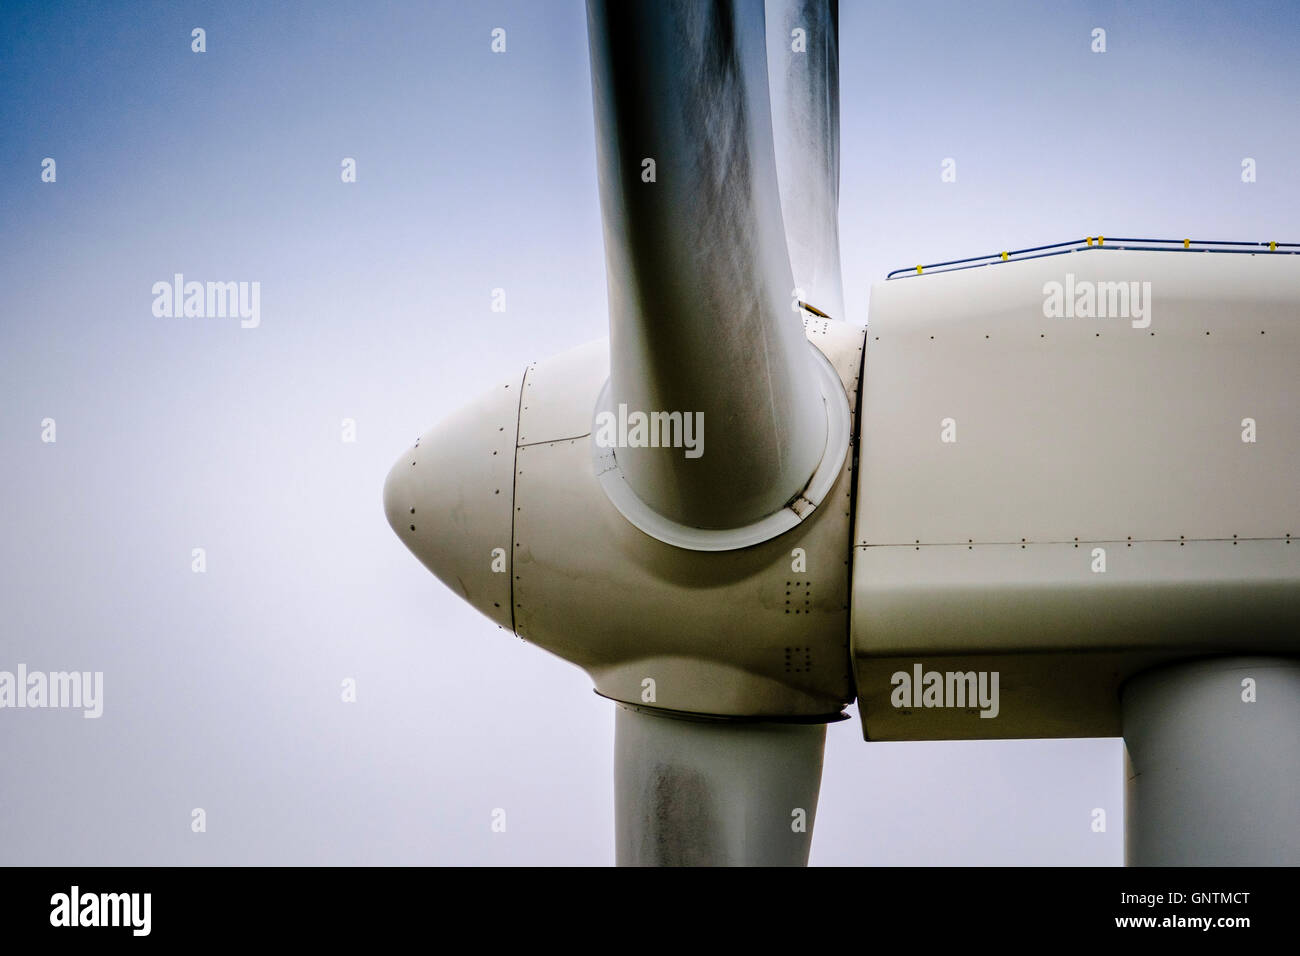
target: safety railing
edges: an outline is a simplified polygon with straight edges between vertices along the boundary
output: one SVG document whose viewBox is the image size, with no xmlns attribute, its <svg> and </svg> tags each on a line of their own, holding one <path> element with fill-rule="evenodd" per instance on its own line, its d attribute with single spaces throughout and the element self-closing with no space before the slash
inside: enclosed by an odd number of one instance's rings
<svg viewBox="0 0 1300 956">
<path fill-rule="evenodd" d="M 897 269 L 887 274 L 888 279 L 971 269 L 1013 261 L 1021 261 L 1094 249 L 1103 250 L 1160 251 L 1247 254 L 1267 253 L 1271 254 L 1300 255 L 1300 243 L 1283 243 L 1274 241 L 1246 242 L 1184 239 L 1180 240 L 1090 236 L 1077 240 L 999 252 L 986 255 Z"/>
</svg>

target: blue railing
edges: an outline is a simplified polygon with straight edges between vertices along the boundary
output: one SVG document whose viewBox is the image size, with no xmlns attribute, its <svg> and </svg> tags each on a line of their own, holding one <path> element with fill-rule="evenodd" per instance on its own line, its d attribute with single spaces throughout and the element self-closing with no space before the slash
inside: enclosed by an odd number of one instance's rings
<svg viewBox="0 0 1300 956">
<path fill-rule="evenodd" d="M 1233 242 L 1229 241 L 1146 239 L 1096 236 L 1065 242 L 1004 251 L 987 255 L 914 266 L 891 271 L 886 278 L 914 276 L 935 272 L 957 271 L 1013 261 L 1022 261 L 1092 249 L 1146 251 L 1189 251 L 1211 253 L 1256 254 L 1262 252 L 1271 254 L 1300 255 L 1300 243 L 1262 242 Z"/>
</svg>

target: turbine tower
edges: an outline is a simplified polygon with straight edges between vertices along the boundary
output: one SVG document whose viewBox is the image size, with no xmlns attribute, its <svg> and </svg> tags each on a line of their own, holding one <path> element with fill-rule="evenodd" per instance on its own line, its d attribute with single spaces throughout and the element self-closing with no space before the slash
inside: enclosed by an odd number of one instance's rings
<svg viewBox="0 0 1300 956">
<path fill-rule="evenodd" d="M 806 864 L 829 724 L 856 698 L 868 741 L 1124 735 L 1130 863 L 1300 863 L 1296 786 L 1300 781 L 1300 495 L 1300 263 L 1292 246 L 1090 239 L 893 273 L 873 286 L 868 329 L 844 323 L 838 244 L 838 23 L 834 0 L 588 0 L 588 25 L 611 335 L 513 375 L 423 435 L 393 466 L 383 492 L 389 524 L 434 575 L 502 627 L 584 669 L 616 712 L 616 853 L 619 864 Z"/>
</svg>

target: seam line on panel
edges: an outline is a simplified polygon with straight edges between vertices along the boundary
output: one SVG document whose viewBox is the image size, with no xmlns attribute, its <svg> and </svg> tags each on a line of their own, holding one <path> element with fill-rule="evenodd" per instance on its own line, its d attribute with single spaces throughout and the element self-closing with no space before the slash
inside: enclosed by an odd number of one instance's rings
<svg viewBox="0 0 1300 956">
<path fill-rule="evenodd" d="M 517 634 L 515 590 L 515 579 L 516 527 L 516 516 L 519 512 L 518 493 L 518 461 L 519 435 L 522 424 L 521 418 L 523 408 L 522 403 L 529 372 L 532 366 L 527 365 L 520 380 L 519 394 L 517 403 L 515 452 L 512 461 L 511 529 L 510 554 L 511 558 L 509 567 L 510 583 L 509 593 L 511 625 L 512 633 Z"/>
</svg>

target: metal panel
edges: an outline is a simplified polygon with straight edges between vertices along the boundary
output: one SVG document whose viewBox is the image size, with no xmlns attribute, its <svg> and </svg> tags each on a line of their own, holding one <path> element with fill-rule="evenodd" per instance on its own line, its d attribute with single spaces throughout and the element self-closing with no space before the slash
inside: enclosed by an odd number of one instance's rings
<svg viewBox="0 0 1300 956">
<path fill-rule="evenodd" d="M 1291 257 L 1097 251 L 879 283 L 873 288 L 863 409 L 865 446 L 858 544 L 1051 541 L 1202 538 L 1273 537 L 1300 532 L 1300 315 L 1300 263 Z M 1149 329 L 1134 328 L 1127 319 L 1044 318 L 1044 285 L 1070 275 L 1081 281 L 1149 280 L 1154 309 Z M 1255 418 L 1259 441 L 1243 444 L 1241 420 Z M 941 421 L 955 419 L 957 442 L 941 442 Z"/>
<path fill-rule="evenodd" d="M 608 377 L 609 340 L 601 339 L 584 344 L 541 363 L 534 362 L 529 365 L 524 384 L 524 396 L 520 410 L 520 423 L 518 441 L 521 445 L 584 436 L 590 433 L 598 393 Z"/>
<path fill-rule="evenodd" d="M 854 575 L 853 639 L 865 732 L 873 739 L 1087 735 L 1118 732 L 1118 681 L 1154 661 L 1211 652 L 1300 651 L 1300 513 L 1300 269 L 1291 257 L 1101 250 L 880 283 L 874 287 L 867 347 Z M 903 714 L 890 704 L 890 675 L 908 662 L 945 661 L 958 670 L 996 655 L 1009 675 L 999 719 L 960 719 L 940 708 Z M 1049 282 L 1070 283 L 1150 282 L 1149 317 L 1049 318 L 1043 314 Z M 1256 442 L 1242 441 L 1246 418 L 1255 421 Z"/>
<path fill-rule="evenodd" d="M 511 604 L 512 520 L 515 446 L 522 376 L 491 389 L 426 432 L 392 467 L 384 488 L 384 506 L 391 527 L 422 563 L 449 588 L 505 629 L 512 629 Z"/>
</svg>

